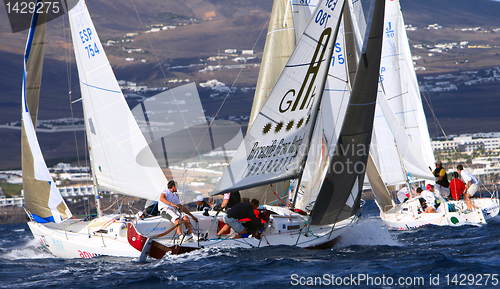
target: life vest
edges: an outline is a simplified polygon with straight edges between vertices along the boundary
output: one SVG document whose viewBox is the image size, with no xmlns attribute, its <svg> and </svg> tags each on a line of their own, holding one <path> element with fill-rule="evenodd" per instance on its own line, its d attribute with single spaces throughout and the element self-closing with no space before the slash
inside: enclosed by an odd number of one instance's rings
<svg viewBox="0 0 500 289">
<path fill-rule="evenodd" d="M 258 219 L 260 219 L 263 224 L 267 223 L 268 219 L 267 215 L 264 213 L 259 212 L 257 208 L 256 210 L 255 208 L 254 213 Z M 245 219 L 240 219 L 239 222 L 249 222 L 252 220 L 249 218 L 243 218 Z"/>
</svg>

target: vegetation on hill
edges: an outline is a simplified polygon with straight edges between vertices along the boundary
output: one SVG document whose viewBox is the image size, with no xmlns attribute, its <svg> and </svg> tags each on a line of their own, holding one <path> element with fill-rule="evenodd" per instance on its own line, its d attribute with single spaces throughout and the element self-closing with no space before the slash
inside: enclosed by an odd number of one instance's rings
<svg viewBox="0 0 500 289">
<path fill-rule="evenodd" d="M 22 184 L 12 184 L 5 182 L 0 182 L 0 189 L 1 187 L 3 191 L 5 195 L 5 196 L 9 198 L 13 196 L 19 196 L 21 195 L 21 191 L 23 187 Z"/>
</svg>

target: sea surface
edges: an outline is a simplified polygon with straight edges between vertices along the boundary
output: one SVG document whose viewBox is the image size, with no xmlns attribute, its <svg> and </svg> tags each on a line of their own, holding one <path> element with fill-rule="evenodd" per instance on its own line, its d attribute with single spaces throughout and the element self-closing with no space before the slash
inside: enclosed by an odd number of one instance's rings
<svg viewBox="0 0 500 289">
<path fill-rule="evenodd" d="M 33 238 L 26 224 L 0 225 L 0 288 L 198 288 L 210 289 L 221 288 L 289 288 L 324 287 L 359 288 L 467 288 L 474 287 L 491 288 L 500 287 L 500 220 L 494 220 L 482 227 L 469 226 L 445 227 L 430 226 L 409 232 L 388 231 L 378 216 L 378 210 L 373 201 L 366 201 L 361 220 L 347 232 L 336 247 L 326 250 L 310 250 L 283 246 L 254 249 L 207 249 L 178 256 L 167 255 L 161 260 L 149 260 L 145 264 L 133 259 L 102 257 L 91 259 L 68 260 L 55 258 Z"/>
</svg>

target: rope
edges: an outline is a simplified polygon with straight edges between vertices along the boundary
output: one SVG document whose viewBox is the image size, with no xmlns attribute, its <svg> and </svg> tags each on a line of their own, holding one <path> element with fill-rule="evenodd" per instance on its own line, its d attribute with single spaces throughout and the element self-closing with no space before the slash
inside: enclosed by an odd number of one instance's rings
<svg viewBox="0 0 500 289">
<path fill-rule="evenodd" d="M 102 211 L 106 211 L 111 208 L 117 203 L 125 197 L 123 195 L 122 197 L 116 200 L 109 206 L 105 209 L 102 209 Z"/>
<path fill-rule="evenodd" d="M 291 191 L 291 187 L 292 189 L 294 182 L 295 184 L 295 180 L 294 180 L 283 194 L 282 194 L 280 199 L 280 197 L 279 196 L 277 200 L 273 201 L 270 205 L 271 205 L 275 204 L 279 199 L 281 202 L 281 199 L 282 198 L 285 196 L 285 194 L 287 194 L 290 189 Z M 284 205 L 286 204 L 283 204 L 283 201 L 282 204 Z M 276 194 L 275 195 L 276 197 Z"/>
</svg>

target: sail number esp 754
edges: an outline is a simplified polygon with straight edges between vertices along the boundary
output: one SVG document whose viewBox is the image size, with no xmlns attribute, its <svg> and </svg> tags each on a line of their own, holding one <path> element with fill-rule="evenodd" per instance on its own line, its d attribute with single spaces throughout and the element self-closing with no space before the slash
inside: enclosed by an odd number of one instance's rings
<svg viewBox="0 0 500 289">
<path fill-rule="evenodd" d="M 95 55 L 100 53 L 97 43 L 92 41 L 92 30 L 89 28 L 87 28 L 80 31 L 79 30 L 79 35 L 81 40 L 84 45 L 85 49 L 87 52 L 88 58 L 94 57 Z"/>
<path fill-rule="evenodd" d="M 323 10 L 324 9 L 320 9 L 317 14 L 315 18 L 315 22 L 317 23 L 321 26 L 327 27 L 328 20 L 332 17 L 331 16 L 328 12 Z M 339 0 L 329 0 L 324 4 L 332 11 L 334 11 Z"/>
</svg>

